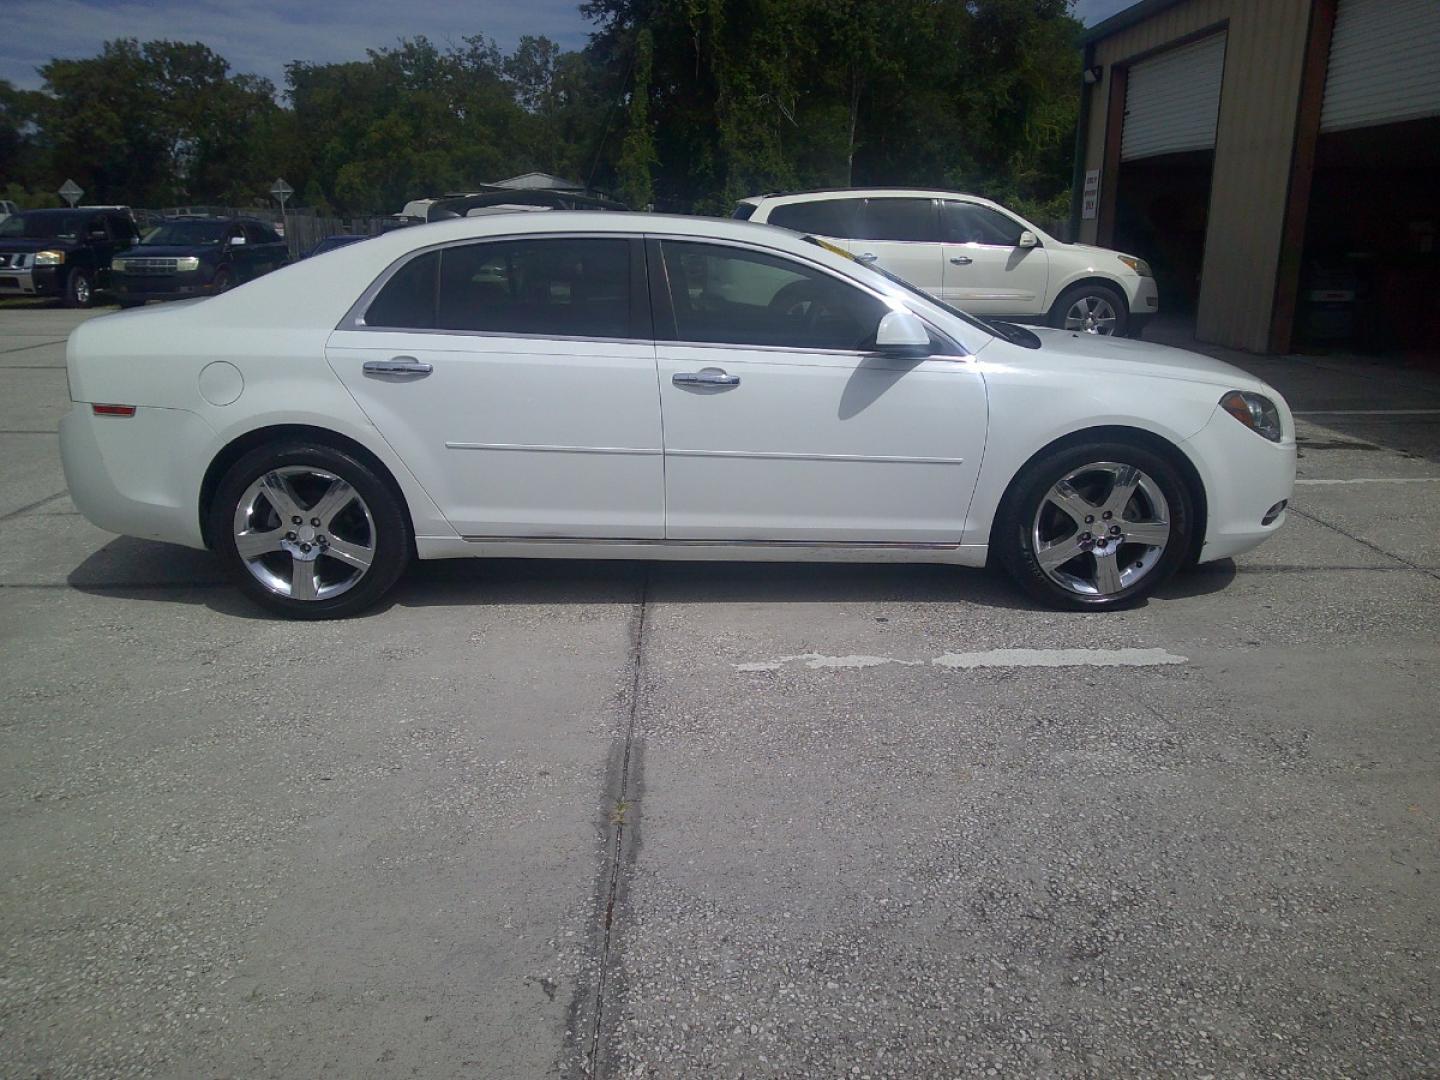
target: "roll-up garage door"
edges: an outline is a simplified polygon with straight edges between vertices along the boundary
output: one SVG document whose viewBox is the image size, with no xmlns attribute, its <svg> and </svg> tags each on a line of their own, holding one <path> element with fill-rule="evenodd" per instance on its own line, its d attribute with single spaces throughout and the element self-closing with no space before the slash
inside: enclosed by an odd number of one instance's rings
<svg viewBox="0 0 1440 1080">
<path fill-rule="evenodd" d="M 1120 159 L 1129 160 L 1179 152 L 1212 149 L 1215 143 L 1221 85 L 1224 67 L 1226 34 L 1219 33 L 1135 64 L 1129 69 Z"/>
<path fill-rule="evenodd" d="M 1322 111 L 1321 130 L 1334 131 L 1440 115 L 1440 0 L 1339 0 L 1332 40 Z"/>
</svg>

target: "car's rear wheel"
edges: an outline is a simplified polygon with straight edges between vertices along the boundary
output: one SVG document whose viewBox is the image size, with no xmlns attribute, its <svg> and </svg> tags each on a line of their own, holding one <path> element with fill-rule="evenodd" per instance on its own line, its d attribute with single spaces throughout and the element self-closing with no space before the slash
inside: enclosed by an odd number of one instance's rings
<svg viewBox="0 0 1440 1080">
<path fill-rule="evenodd" d="M 63 300 L 64 306 L 71 308 L 82 308 L 90 306 L 93 301 L 93 284 L 89 273 L 78 268 L 71 270 L 66 279 Z"/>
<path fill-rule="evenodd" d="M 1124 297 L 1114 288 L 1096 283 L 1086 283 L 1071 288 L 1062 294 L 1051 310 L 1050 323 L 1053 327 L 1099 336 L 1123 336 L 1128 330 L 1129 312 Z"/>
<path fill-rule="evenodd" d="M 1185 481 L 1170 460 L 1148 449 L 1124 443 L 1100 442 L 1064 448 L 1030 465 L 1005 502 L 996 536 L 999 558 L 1028 593 L 1046 605 L 1080 611 L 1125 607 L 1143 599 L 1181 567 L 1190 549 L 1194 525 L 1193 501 Z"/>
<path fill-rule="evenodd" d="M 413 544 L 408 518 L 391 486 L 364 462 L 346 452 L 323 444 L 297 442 L 252 450 L 228 470 L 220 484 L 211 507 L 209 525 L 211 540 L 240 589 L 261 606 L 291 618 L 322 619 L 352 616 L 377 602 L 395 583 L 410 560 Z"/>
</svg>

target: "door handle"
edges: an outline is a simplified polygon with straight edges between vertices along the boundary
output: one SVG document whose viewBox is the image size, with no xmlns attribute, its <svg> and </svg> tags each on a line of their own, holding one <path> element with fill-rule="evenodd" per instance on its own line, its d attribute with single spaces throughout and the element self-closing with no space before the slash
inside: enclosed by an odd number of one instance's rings
<svg viewBox="0 0 1440 1080">
<path fill-rule="evenodd" d="M 974 259 L 968 256 L 960 255 L 949 258 L 950 263 L 954 265 L 961 266 L 973 264 Z"/>
<path fill-rule="evenodd" d="M 398 356 L 388 360 L 376 360 L 366 361 L 363 366 L 364 373 L 372 375 L 427 376 L 433 371 L 432 364 L 407 356 Z"/>
<path fill-rule="evenodd" d="M 679 386 L 697 385 L 721 387 L 736 386 L 740 384 L 740 376 L 727 374 L 723 369 L 715 368 L 706 368 L 696 372 L 684 372 L 672 374 L 672 384 Z"/>
<path fill-rule="evenodd" d="M 867 265 L 874 263 L 878 260 L 878 256 L 873 253 L 866 252 L 859 255 L 855 256 L 855 261 L 862 264 Z"/>
</svg>

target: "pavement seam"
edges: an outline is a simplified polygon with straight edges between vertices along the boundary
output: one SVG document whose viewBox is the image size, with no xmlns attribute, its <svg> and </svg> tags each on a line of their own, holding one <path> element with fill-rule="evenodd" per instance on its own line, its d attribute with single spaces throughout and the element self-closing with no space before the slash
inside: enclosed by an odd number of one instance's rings
<svg viewBox="0 0 1440 1080">
<path fill-rule="evenodd" d="M 0 522 L 8 521 L 61 498 L 69 493 L 67 489 L 32 502 L 0 516 Z"/>
<path fill-rule="evenodd" d="M 28 350 L 46 347 L 65 343 L 66 339 L 63 338 L 52 341 L 45 341 L 34 344 L 2 350 L 0 350 L 0 355 L 6 355 Z"/>
<path fill-rule="evenodd" d="M 1412 570 L 1440 581 L 1440 574 L 1386 550 L 1378 545 L 1353 534 L 1341 527 L 1291 505 L 1290 510 L 1300 516 L 1330 529 L 1376 552 L 1400 563 Z"/>
<path fill-rule="evenodd" d="M 615 911 L 620 889 L 627 825 L 626 816 L 634 736 L 639 706 L 649 603 L 650 570 L 647 564 L 642 580 L 631 650 L 631 681 L 616 812 L 612 818 L 615 826 L 604 909 L 603 933 L 598 953 L 597 978 L 593 1010 L 593 1021 L 585 1067 L 586 1076 L 597 1076 L 607 988 L 609 980 L 610 958 L 615 928 Z"/>
</svg>

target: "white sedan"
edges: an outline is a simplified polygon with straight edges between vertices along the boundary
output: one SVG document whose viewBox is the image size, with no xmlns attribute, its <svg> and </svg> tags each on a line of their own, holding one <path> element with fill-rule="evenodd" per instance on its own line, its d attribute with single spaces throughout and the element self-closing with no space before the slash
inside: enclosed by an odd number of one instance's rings
<svg viewBox="0 0 1440 1080">
<path fill-rule="evenodd" d="M 74 331 L 67 351 L 72 408 L 61 424 L 62 457 L 73 502 L 94 524 L 116 532 L 216 551 L 243 591 L 270 610 L 304 619 L 350 615 L 380 600 L 414 557 L 549 557 L 940 562 L 979 567 L 994 559 L 1044 604 L 1086 610 L 1120 607 L 1144 597 L 1184 563 L 1227 558 L 1261 543 L 1282 525 L 1296 470 L 1294 423 L 1282 398 L 1262 381 L 1216 360 L 1146 343 L 979 321 L 817 243 L 773 227 L 712 219 L 562 212 L 453 220 L 402 230 L 299 263 L 213 298 L 96 318 Z"/>
</svg>

